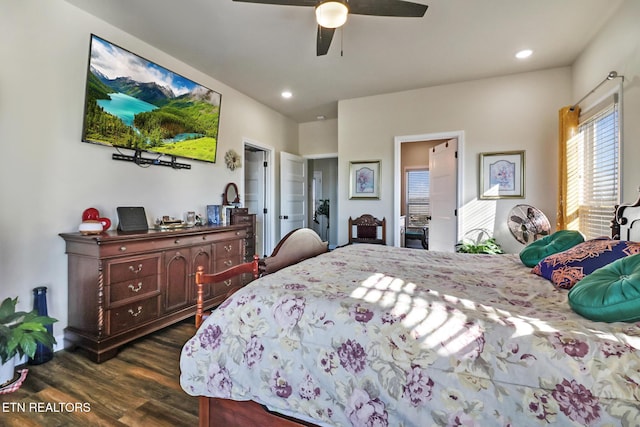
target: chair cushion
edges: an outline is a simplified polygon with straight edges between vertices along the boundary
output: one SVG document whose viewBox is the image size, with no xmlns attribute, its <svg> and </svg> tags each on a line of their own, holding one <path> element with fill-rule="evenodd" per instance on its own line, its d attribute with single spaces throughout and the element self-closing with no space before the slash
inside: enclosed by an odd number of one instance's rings
<svg viewBox="0 0 640 427">
<path fill-rule="evenodd" d="M 546 257 L 553 254 L 564 251 L 571 248 L 580 243 L 584 242 L 584 237 L 580 232 L 573 230 L 560 230 L 552 234 L 544 237 L 528 245 L 522 249 L 519 255 L 522 262 L 528 267 L 533 267 Z"/>
<path fill-rule="evenodd" d="M 574 286 L 577 282 L 597 269 L 606 265 L 618 259 L 635 254 L 640 253 L 640 243 L 615 240 L 607 238 L 601 238 L 583 242 L 565 251 L 548 256 L 540 261 L 531 271 L 549 280 L 558 288 L 569 289 Z"/>
<path fill-rule="evenodd" d="M 598 269 L 578 282 L 568 293 L 569 304 L 574 311 L 584 317 L 595 321 L 612 322 L 635 322 L 640 321 L 640 254 L 623 258 Z"/>
</svg>

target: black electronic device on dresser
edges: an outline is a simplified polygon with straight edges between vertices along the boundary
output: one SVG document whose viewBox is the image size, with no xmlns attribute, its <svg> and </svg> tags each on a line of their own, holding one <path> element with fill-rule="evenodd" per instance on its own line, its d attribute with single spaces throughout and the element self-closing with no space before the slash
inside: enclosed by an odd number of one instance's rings
<svg viewBox="0 0 640 427">
<path fill-rule="evenodd" d="M 201 264 L 206 271 L 218 272 L 244 262 L 247 236 L 251 227 L 246 222 L 233 225 L 193 227 L 173 230 L 153 230 L 123 233 L 115 231 L 104 232 L 98 235 L 83 235 L 77 232 L 59 234 L 65 240 L 68 259 L 68 325 L 64 332 L 65 348 L 80 347 L 86 349 L 91 360 L 99 363 L 112 358 L 123 344 L 182 320 L 195 314 L 197 294 L 195 283 L 195 271 Z M 251 279 L 242 277 L 207 285 L 204 290 L 204 308 L 217 306 L 224 300 L 229 288 L 246 284 Z"/>
</svg>

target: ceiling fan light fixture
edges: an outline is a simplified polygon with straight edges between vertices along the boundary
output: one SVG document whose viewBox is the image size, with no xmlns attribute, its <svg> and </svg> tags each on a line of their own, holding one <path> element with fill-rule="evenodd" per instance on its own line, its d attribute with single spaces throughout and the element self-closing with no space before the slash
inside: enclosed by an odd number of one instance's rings
<svg viewBox="0 0 640 427">
<path fill-rule="evenodd" d="M 323 27 L 328 28 L 338 28 L 346 23 L 349 10 L 346 2 L 339 0 L 326 0 L 318 3 L 315 8 L 316 18 L 318 24 Z"/>
</svg>

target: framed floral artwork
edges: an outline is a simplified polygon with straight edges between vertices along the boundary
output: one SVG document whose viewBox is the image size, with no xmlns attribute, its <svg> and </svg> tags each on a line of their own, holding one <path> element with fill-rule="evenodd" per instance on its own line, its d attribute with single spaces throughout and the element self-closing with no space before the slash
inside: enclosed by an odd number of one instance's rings
<svg viewBox="0 0 640 427">
<path fill-rule="evenodd" d="M 375 161 L 356 161 L 350 162 L 350 180 L 349 199 L 380 199 L 380 160 Z"/>
<path fill-rule="evenodd" d="M 525 198 L 525 151 L 507 151 L 509 152 L 480 153 L 480 199 Z"/>
</svg>

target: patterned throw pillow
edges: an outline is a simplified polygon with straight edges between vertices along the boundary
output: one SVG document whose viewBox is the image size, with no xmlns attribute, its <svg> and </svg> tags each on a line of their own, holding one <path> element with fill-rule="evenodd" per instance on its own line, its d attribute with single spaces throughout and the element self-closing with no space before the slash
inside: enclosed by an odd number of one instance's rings
<svg viewBox="0 0 640 427">
<path fill-rule="evenodd" d="M 584 317 L 595 321 L 612 322 L 640 322 L 640 255 L 633 255 L 618 260 L 595 271 L 577 283 L 568 293 L 568 301 L 573 310 Z"/>
<path fill-rule="evenodd" d="M 590 240 L 577 245 L 565 251 L 548 256 L 541 261 L 533 268 L 532 272 L 549 280 L 558 288 L 571 289 L 577 282 L 597 269 L 606 265 L 618 259 L 635 254 L 640 253 L 640 243 L 627 241 L 622 241 L 605 238 Z"/>
</svg>

